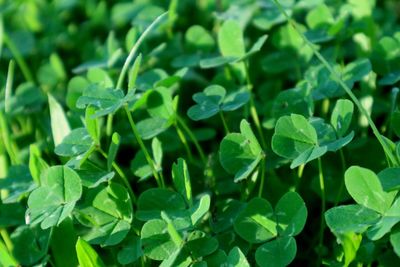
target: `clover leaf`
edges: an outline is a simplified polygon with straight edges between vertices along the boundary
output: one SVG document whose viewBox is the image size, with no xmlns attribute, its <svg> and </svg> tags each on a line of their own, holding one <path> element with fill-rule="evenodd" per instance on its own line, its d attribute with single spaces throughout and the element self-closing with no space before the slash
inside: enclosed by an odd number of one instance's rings
<svg viewBox="0 0 400 267">
<path fill-rule="evenodd" d="M 53 166 L 46 170 L 41 177 L 41 185 L 30 194 L 28 201 L 28 207 L 29 220 L 31 224 L 35 224 L 40 223 L 43 230 L 59 224 L 72 213 L 76 203 L 80 198 L 82 193 L 82 187 L 80 178 L 76 172 L 68 167 L 64 166 Z"/>
<path fill-rule="evenodd" d="M 247 178 L 255 169 L 260 161 L 264 157 L 264 153 L 257 139 L 251 129 L 250 124 L 246 120 L 242 120 L 240 126 L 241 133 L 231 133 L 225 136 L 220 145 L 220 149 L 219 154 L 222 167 L 229 173 L 234 175 L 234 181 L 237 182 Z"/>
<path fill-rule="evenodd" d="M 211 85 L 204 89 L 204 91 L 193 95 L 193 99 L 197 104 L 193 106 L 188 110 L 187 114 L 191 119 L 196 121 L 206 119 L 211 117 L 223 111 L 232 111 L 237 109 L 241 107 L 247 103 L 250 98 L 250 94 L 246 91 L 242 91 L 240 90 L 226 95 L 226 90 L 222 86 L 216 85 Z"/>
</svg>

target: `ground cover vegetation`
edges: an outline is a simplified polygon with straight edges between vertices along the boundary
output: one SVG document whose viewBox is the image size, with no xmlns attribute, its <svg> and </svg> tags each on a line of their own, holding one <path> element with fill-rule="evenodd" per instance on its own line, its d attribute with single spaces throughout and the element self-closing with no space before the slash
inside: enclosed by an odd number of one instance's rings
<svg viewBox="0 0 400 267">
<path fill-rule="evenodd" d="M 400 266 L 400 114 L 397 85 L 400 80 L 400 2 L 393 0 L 205 0 L 187 1 L 137 0 L 133 1 L 75 0 L 0 0 L 0 266 L 197 266 Z"/>
</svg>

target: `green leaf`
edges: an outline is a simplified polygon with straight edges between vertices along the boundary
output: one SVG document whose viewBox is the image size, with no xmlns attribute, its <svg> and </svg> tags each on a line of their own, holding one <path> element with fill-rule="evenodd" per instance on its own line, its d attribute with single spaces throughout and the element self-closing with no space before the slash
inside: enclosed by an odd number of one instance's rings
<svg viewBox="0 0 400 267">
<path fill-rule="evenodd" d="M 76 156 L 82 154 L 86 152 L 90 149 L 93 144 L 93 141 L 86 128 L 76 128 L 69 133 L 62 141 L 59 145 L 57 145 L 54 151 L 57 155 L 61 156 L 70 157 Z"/>
<path fill-rule="evenodd" d="M 76 244 L 76 252 L 78 257 L 79 265 L 82 267 L 101 267 L 106 266 L 101 259 L 95 250 L 91 247 L 89 243 L 88 243 L 84 240 L 80 238 L 78 238 L 78 240 Z"/>
<path fill-rule="evenodd" d="M 110 145 L 107 157 L 107 170 L 110 171 L 111 171 L 112 167 L 112 165 L 116 157 L 120 143 L 121 139 L 120 135 L 116 132 L 112 134 L 111 143 Z"/>
<path fill-rule="evenodd" d="M 250 267 L 250 265 L 247 260 L 245 256 L 239 247 L 235 247 L 231 249 L 227 258 L 227 263 L 228 261 L 229 266 L 238 267 Z"/>
<path fill-rule="evenodd" d="M 226 20 L 222 25 L 218 33 L 218 43 L 220 51 L 223 56 L 229 56 L 240 57 L 245 54 L 245 48 L 242 29 L 240 27 L 239 23 L 233 20 Z"/>
<path fill-rule="evenodd" d="M 148 95 L 146 100 L 147 102 L 147 111 L 154 119 L 154 117 L 163 118 L 166 120 L 170 120 L 173 116 L 175 112 L 173 106 L 171 91 L 168 89 L 163 87 L 159 87 L 157 88 L 152 90 Z"/>
<path fill-rule="evenodd" d="M 234 180 L 236 182 L 247 178 L 254 170 L 264 155 L 260 145 L 258 142 L 247 121 L 242 120 L 240 125 L 241 133 L 231 133 L 224 137 L 220 145 L 220 149 L 219 154 L 222 167 L 229 173 L 235 175 Z"/>
<path fill-rule="evenodd" d="M 213 232 L 218 233 L 222 232 L 225 230 L 230 228 L 233 224 L 238 215 L 242 210 L 245 206 L 245 204 L 239 201 L 232 199 L 226 199 L 216 203 L 215 209 L 217 209 L 212 213 L 214 214 L 213 218 L 210 223 Z"/>
<path fill-rule="evenodd" d="M 189 109 L 187 114 L 191 119 L 196 121 L 206 119 L 215 115 L 220 111 L 220 106 L 224 99 L 226 94 L 226 90 L 222 86 L 216 85 L 212 85 L 206 88 L 205 88 L 203 92 L 197 93 L 193 95 L 193 99 L 197 104 Z"/>
<path fill-rule="evenodd" d="M 78 238 L 75 231 L 72 218 L 67 218 L 57 227 L 52 228 L 52 232 L 51 239 L 50 243 L 51 251 L 54 261 L 57 266 L 63 267 L 78 266 L 78 260 L 75 251 L 75 245 Z"/>
<path fill-rule="evenodd" d="M 108 187 L 100 186 L 91 191 L 86 197 L 84 204 L 76 213 L 77 218 L 80 223 L 89 228 L 84 233 L 83 238 L 92 244 L 99 244 L 103 246 L 112 246 L 120 243 L 126 236 L 130 230 L 133 217 L 132 203 L 129 195 L 126 189 L 122 186 L 116 183 L 109 183 Z"/>
<path fill-rule="evenodd" d="M 189 207 L 193 206 L 192 191 L 190 180 L 190 176 L 187 165 L 184 159 L 180 158 L 178 158 L 177 163 L 174 163 L 172 167 L 172 179 L 175 187 L 178 192 L 182 195 L 186 202 Z"/>
<path fill-rule="evenodd" d="M 121 249 L 118 253 L 117 258 L 119 263 L 125 265 L 132 263 L 139 259 L 143 254 L 141 242 L 141 240 L 139 236 L 129 236 L 126 243 L 124 243 Z"/>
<path fill-rule="evenodd" d="M 336 131 L 337 135 L 342 138 L 349 128 L 351 122 L 354 109 L 354 105 L 350 100 L 344 99 L 339 99 L 336 103 L 332 113 L 330 122 Z"/>
<path fill-rule="evenodd" d="M 98 119 L 93 117 L 95 113 L 95 108 L 91 106 L 89 106 L 86 108 L 85 117 L 85 126 L 87 131 L 95 143 L 98 145 L 100 144 L 100 129 L 98 121 Z"/>
<path fill-rule="evenodd" d="M 195 226 L 206 214 L 209 210 L 210 209 L 211 199 L 209 195 L 207 194 L 206 194 L 202 196 L 199 201 L 197 201 L 195 205 L 190 208 L 190 210 L 191 216 L 190 214 L 192 225 L 194 225 Z"/>
<path fill-rule="evenodd" d="M 161 217 L 167 224 L 167 230 L 169 234 L 171 239 L 175 244 L 177 247 L 181 247 L 183 244 L 183 240 L 168 215 L 163 211 L 161 211 Z"/>
<path fill-rule="evenodd" d="M 67 119 L 64 111 L 62 107 L 53 96 L 49 93 L 48 96 L 49 105 L 51 122 L 51 126 L 54 144 L 56 146 L 60 144 L 65 137 L 69 134 L 71 130 Z"/>
<path fill-rule="evenodd" d="M 376 211 L 382 214 L 386 212 L 390 207 L 394 199 L 396 192 L 388 193 L 384 192 L 377 176 L 375 173 L 368 169 L 356 166 L 351 166 L 345 173 L 345 183 L 347 190 L 354 200 L 359 204 Z"/>
<path fill-rule="evenodd" d="M 68 107 L 72 110 L 76 110 L 76 103 L 78 99 L 82 94 L 85 89 L 89 86 L 89 82 L 84 78 L 80 76 L 76 76 L 69 80 L 67 88 L 66 103 Z"/>
<path fill-rule="evenodd" d="M 388 192 L 400 189 L 400 168 L 398 167 L 395 167 L 391 168 L 387 168 L 383 170 L 378 173 L 378 177 L 384 191 Z"/>
<path fill-rule="evenodd" d="M 373 225 L 379 220 L 380 216 L 378 213 L 361 205 L 346 205 L 344 206 L 340 206 L 329 209 L 325 214 L 325 219 L 328 226 L 333 233 L 343 234 L 348 232 L 361 233 L 365 232 L 369 227 Z M 358 216 L 353 216 L 356 214 Z"/>
<path fill-rule="evenodd" d="M 152 152 L 154 160 L 155 165 L 156 163 L 156 168 L 159 170 L 163 169 L 162 168 L 162 161 L 163 155 L 162 144 L 158 138 L 153 138 L 152 141 L 151 145 L 152 147 Z"/>
<path fill-rule="evenodd" d="M 112 80 L 109 76 L 107 72 L 100 68 L 90 68 L 87 73 L 87 77 L 90 83 L 97 84 L 103 87 L 109 88 L 114 86 L 114 84 Z"/>
<path fill-rule="evenodd" d="M 314 103 L 309 91 L 311 91 L 305 86 L 298 86 L 300 87 L 282 91 L 274 98 L 273 107 L 272 113 L 275 118 L 279 118 L 285 115 L 289 115 L 293 113 L 305 116 L 305 117 L 309 117 L 313 114 L 314 108 Z"/>
<path fill-rule="evenodd" d="M 338 239 L 343 249 L 345 261 L 344 264 L 345 267 L 349 266 L 351 262 L 353 262 L 356 257 L 358 249 L 359 249 L 362 239 L 362 235 L 360 235 L 350 232 L 346 233 L 344 233 L 339 235 Z"/>
<path fill-rule="evenodd" d="M 211 85 L 204 89 L 204 91 L 193 95 L 193 99 L 197 104 L 188 109 L 188 117 L 195 121 L 207 119 L 215 115 L 221 111 L 232 111 L 237 109 L 241 107 L 247 103 L 250 99 L 250 95 L 248 91 L 244 90 L 239 90 L 226 95 L 226 90 L 222 86 L 216 85 Z"/>
<path fill-rule="evenodd" d="M 165 211 L 169 216 L 176 214 L 180 214 L 186 209 L 186 205 L 185 201 L 180 194 L 170 190 L 166 189 L 157 188 L 153 188 L 145 191 L 139 196 L 137 204 L 138 209 L 136 215 L 136 217 L 140 220 L 146 221 L 152 219 L 156 219 L 161 218 L 161 211 Z"/>
<path fill-rule="evenodd" d="M 33 181 L 28 168 L 24 165 L 15 165 L 11 166 L 8 172 L 7 177 L 0 179 L 0 189 L 7 190 L 9 194 L 1 201 L 4 203 L 10 203 L 17 202 L 24 196 L 28 193 L 35 189 L 37 185 Z"/>
<path fill-rule="evenodd" d="M 24 206 L 19 203 L 5 203 L 3 202 L 0 206 L 0 226 L 2 227 L 6 227 L 22 225 L 25 223 L 25 214 L 26 210 L 25 206 Z"/>
<path fill-rule="evenodd" d="M 174 253 L 178 248 L 175 243 L 171 240 L 170 236 L 167 230 L 167 223 L 163 220 L 158 219 L 154 219 L 145 223 L 142 228 L 141 233 L 141 238 L 144 255 L 154 260 L 162 260 L 166 259 Z"/>
<path fill-rule="evenodd" d="M 239 236 L 245 240 L 250 243 L 259 243 L 267 241 L 277 236 L 278 233 L 276 227 L 277 225 L 275 216 L 272 207 L 268 201 L 264 199 L 260 198 L 253 198 L 247 205 L 239 214 L 234 223 L 234 227 L 235 231 Z"/>
<path fill-rule="evenodd" d="M 27 266 L 31 266 L 38 262 L 41 259 L 48 253 L 47 249 L 50 241 L 50 229 L 46 230 L 42 230 L 39 226 L 23 225 L 15 229 L 13 233 L 10 236 L 13 246 L 14 244 L 13 254 L 18 263 Z"/>
<path fill-rule="evenodd" d="M 255 256 L 257 264 L 262 267 L 266 266 L 271 267 L 283 267 L 289 265 L 294 259 L 296 255 L 297 249 L 296 240 L 292 237 L 279 237 L 272 241 L 266 243 L 257 248 Z"/>
<path fill-rule="evenodd" d="M 321 156 L 327 151 L 327 148 L 321 147 L 318 146 L 318 137 L 315 128 L 303 116 L 295 114 L 288 116 L 282 116 L 277 122 L 275 128 L 275 132 L 272 138 L 272 150 L 277 154 L 282 157 L 294 160 L 290 168 L 294 168 L 302 164 L 304 164 Z"/>
<path fill-rule="evenodd" d="M 129 70 L 128 85 L 128 90 L 135 90 L 136 81 L 140 68 L 142 60 L 142 54 L 140 53 L 136 58 L 130 71 Z"/>
<path fill-rule="evenodd" d="M 306 222 L 307 216 L 307 211 L 306 206 L 303 200 L 299 194 L 295 192 L 289 192 L 284 195 L 281 198 L 278 202 L 275 208 L 276 219 L 278 224 L 278 231 L 280 236 L 294 236 L 300 233 L 304 227 Z"/>
<path fill-rule="evenodd" d="M 400 257 L 400 231 L 396 231 L 390 234 L 390 242 L 396 255 Z"/>
<path fill-rule="evenodd" d="M 194 231 L 189 235 L 187 243 L 185 245 L 185 249 L 188 249 L 190 252 L 190 254 L 197 258 L 203 257 L 211 254 L 217 250 L 219 245 L 217 239 L 213 237 L 208 237 L 203 234 L 205 233 L 203 233 L 199 236 L 197 236 L 199 231 Z"/>
<path fill-rule="evenodd" d="M 367 235 L 370 240 L 377 240 L 381 239 L 384 235 L 391 231 L 392 227 L 397 224 L 400 220 L 400 200 L 398 197 L 394 202 L 390 208 L 382 217 L 378 222 L 369 229 L 368 230 Z"/>
<path fill-rule="evenodd" d="M 185 36 L 185 42 L 189 49 L 193 50 L 197 50 L 201 51 L 206 52 L 210 51 L 215 45 L 215 42 L 212 36 L 206 29 L 199 25 L 193 25 L 186 31 Z"/>
<path fill-rule="evenodd" d="M 139 121 L 137 124 L 137 128 L 140 135 L 142 139 L 147 140 L 152 138 L 167 130 L 171 125 L 171 121 L 166 120 L 165 118 L 159 117 L 152 117 Z"/>
<path fill-rule="evenodd" d="M 38 147 L 34 144 L 33 144 L 29 146 L 29 169 L 32 177 L 36 184 L 39 185 L 40 183 L 40 174 L 49 168 L 49 165 L 45 162 L 41 156 L 41 153 Z"/>
<path fill-rule="evenodd" d="M 134 98 L 134 91 L 130 90 L 126 96 L 125 96 L 122 90 L 118 89 L 106 88 L 101 86 L 97 84 L 91 84 L 83 91 L 83 95 L 77 100 L 76 104 L 77 108 L 82 109 L 89 105 L 95 106 L 97 110 L 92 116 L 92 118 L 96 118 L 102 116 L 114 113 L 126 103 Z"/>
<path fill-rule="evenodd" d="M 82 187 L 80 178 L 76 172 L 68 167 L 62 166 L 52 166 L 43 173 L 41 177 L 41 185 L 30 194 L 28 201 L 28 212 L 31 224 L 41 223 L 41 227 L 44 229 L 58 225 L 66 218 L 70 215 L 76 203 L 80 199 L 82 192 Z"/>
</svg>

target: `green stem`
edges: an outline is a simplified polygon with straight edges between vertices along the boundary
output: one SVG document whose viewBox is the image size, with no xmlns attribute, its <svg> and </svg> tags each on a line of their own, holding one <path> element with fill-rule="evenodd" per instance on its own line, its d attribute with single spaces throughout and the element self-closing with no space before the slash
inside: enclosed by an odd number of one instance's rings
<svg viewBox="0 0 400 267">
<path fill-rule="evenodd" d="M 10 253 L 12 253 L 13 249 L 13 244 L 9 235 L 6 229 L 2 228 L 0 230 L 0 234 L 3 240 L 5 245 Z"/>
<path fill-rule="evenodd" d="M 180 139 L 185 148 L 186 151 L 189 159 L 192 163 L 193 161 L 193 156 L 191 152 L 191 150 L 188 144 L 188 142 L 184 134 L 178 126 L 176 122 L 175 124 L 175 128 Z"/>
<path fill-rule="evenodd" d="M 249 102 L 250 108 L 250 113 L 254 123 L 255 123 L 256 128 L 258 133 L 260 137 L 261 143 L 262 148 L 265 149 L 266 147 L 266 142 L 263 133 L 262 128 L 255 104 L 254 97 L 252 93 L 253 86 L 252 85 L 249 74 L 247 64 L 245 64 L 245 69 L 246 81 L 248 85 L 250 92 L 250 98 Z"/>
<path fill-rule="evenodd" d="M 35 83 L 34 77 L 31 72 L 21 53 L 20 53 L 18 49 L 13 42 L 9 37 L 5 31 L 3 34 L 3 40 L 5 44 L 8 48 L 14 57 L 24 76 L 26 80 L 30 82 Z"/>
<path fill-rule="evenodd" d="M 136 202 L 136 197 L 132 189 L 128 179 L 127 177 L 122 170 L 114 160 L 112 163 L 112 166 L 118 174 L 123 182 L 128 191 L 129 194 L 132 200 L 133 207 Z M 98 150 L 106 160 L 108 159 L 108 155 L 99 147 L 98 146 Z"/>
<path fill-rule="evenodd" d="M 307 45 L 309 46 L 313 53 L 320 61 L 331 74 L 336 81 L 338 82 L 348 95 L 355 104 L 362 114 L 367 118 L 369 125 L 388 158 L 393 165 L 395 165 L 396 161 L 387 144 L 386 144 L 371 117 L 351 90 L 341 78 L 340 76 L 332 67 L 322 55 L 300 30 L 298 28 L 295 21 L 289 17 L 289 16 L 286 12 L 281 5 L 278 0 L 273 0 L 281 13 L 285 16 L 289 23 L 294 29 L 302 38 Z"/>
<path fill-rule="evenodd" d="M 177 116 L 177 120 L 183 129 L 187 134 L 194 144 L 201 158 L 201 159 L 205 165 L 207 164 L 207 160 L 203 150 L 200 145 L 195 136 L 188 126 L 186 124 L 182 118 L 178 115 Z"/>
<path fill-rule="evenodd" d="M 260 181 L 260 185 L 258 195 L 258 197 L 262 197 L 263 189 L 264 189 L 265 179 L 265 171 L 266 165 L 265 158 L 263 158 L 260 163 L 261 164 L 260 169 L 261 167 L 261 173 L 260 177 L 261 177 Z"/>
<path fill-rule="evenodd" d="M 12 88 L 14 77 L 15 64 L 13 60 L 12 59 L 9 63 L 7 75 L 5 91 L 5 111 L 6 113 L 10 112 L 11 107 L 9 102 L 12 94 Z"/>
<path fill-rule="evenodd" d="M 109 138 L 112 135 L 113 131 L 113 114 L 109 114 L 107 117 L 106 130 L 106 134 Z"/>
<path fill-rule="evenodd" d="M 127 106 L 125 104 L 124 109 L 126 113 L 133 133 L 147 161 L 150 167 L 158 185 L 158 186 L 162 188 L 165 187 L 164 179 L 163 178 L 159 176 L 158 172 L 157 172 L 155 164 L 142 140 L 138 131 L 136 125 L 133 120 L 132 116 Z"/>
<path fill-rule="evenodd" d="M 136 54 L 137 51 L 141 44 L 147 36 L 155 27 L 168 13 L 167 11 L 156 18 L 145 30 L 141 35 L 132 48 L 127 58 L 124 63 L 123 67 L 119 76 L 116 88 L 121 89 L 122 88 L 122 84 L 124 80 L 127 71 Z"/>
<path fill-rule="evenodd" d="M 324 216 L 326 208 L 326 203 L 325 186 L 324 177 L 322 167 L 322 161 L 320 157 L 318 159 L 318 165 L 319 179 L 321 194 L 321 220 L 320 225 L 319 244 L 319 249 L 322 249 L 324 236 L 324 231 L 325 225 Z M 318 253 L 318 263 L 321 263 L 321 253 Z"/>
<path fill-rule="evenodd" d="M 0 113 L 0 136 L 9 157 L 11 161 L 12 165 L 20 164 L 21 162 L 19 158 L 18 159 L 18 154 L 17 147 L 14 142 L 11 138 L 8 125 L 4 115 L 1 111 Z"/>
<path fill-rule="evenodd" d="M 116 87 L 118 89 L 122 89 L 123 84 L 125 77 L 130 65 L 134 58 L 137 52 L 137 51 L 144 40 L 147 36 L 154 28 L 168 13 L 167 11 L 156 18 L 145 30 L 140 36 L 130 51 L 128 56 L 126 59 L 119 75 Z M 107 136 L 111 136 L 112 132 L 113 116 L 112 114 L 109 114 L 107 118 L 107 125 L 106 132 Z"/>
<path fill-rule="evenodd" d="M 219 113 L 221 120 L 223 124 L 224 130 L 225 128 L 225 133 L 228 134 L 230 133 L 229 128 L 227 124 L 223 114 L 221 110 Z"/>
<path fill-rule="evenodd" d="M 341 181 L 337 197 L 336 198 L 334 206 L 336 206 L 338 205 L 343 193 L 344 187 L 344 178 L 342 178 Z M 346 170 L 346 163 L 344 154 L 342 149 L 340 149 L 339 152 L 341 162 L 343 177 Z"/>
</svg>

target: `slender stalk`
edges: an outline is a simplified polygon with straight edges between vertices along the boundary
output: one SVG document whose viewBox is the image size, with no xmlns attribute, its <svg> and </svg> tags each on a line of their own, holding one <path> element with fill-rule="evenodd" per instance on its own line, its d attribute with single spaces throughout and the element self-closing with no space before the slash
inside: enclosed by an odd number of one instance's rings
<svg viewBox="0 0 400 267">
<path fill-rule="evenodd" d="M 177 116 L 177 120 L 179 124 L 180 124 L 182 128 L 187 134 L 194 144 L 196 148 L 197 149 L 201 159 L 205 165 L 207 162 L 207 160 L 203 150 L 200 145 L 195 136 L 188 126 L 186 124 L 182 118 L 178 115 Z"/>
<path fill-rule="evenodd" d="M 6 151 L 11 161 L 12 165 L 20 164 L 21 162 L 18 156 L 17 146 L 11 138 L 8 125 L 4 115 L 1 111 L 0 114 L 0 138 L 2 141 L 4 145 Z"/>
<path fill-rule="evenodd" d="M 12 59 L 9 63 L 7 77 L 6 81 L 5 94 L 5 111 L 6 113 L 10 112 L 11 107 L 9 102 L 12 94 L 12 88 L 14 77 L 15 64 L 13 60 Z"/>
<path fill-rule="evenodd" d="M 162 179 L 157 172 L 155 164 L 142 140 L 138 131 L 136 125 L 133 120 L 132 116 L 126 104 L 124 107 L 126 113 L 133 133 L 143 153 L 150 167 L 158 185 L 158 186 L 162 188 L 165 187 L 164 179 Z"/>
<path fill-rule="evenodd" d="M 336 198 L 334 206 L 337 206 L 342 196 L 344 188 L 344 180 L 342 177 L 341 181 L 337 197 Z M 339 152 L 341 162 L 343 177 L 346 169 L 346 163 L 344 154 L 342 149 L 340 149 Z"/>
<path fill-rule="evenodd" d="M 189 159 L 192 163 L 193 161 L 193 156 L 191 152 L 191 150 L 188 144 L 188 142 L 185 135 L 184 134 L 178 126 L 176 122 L 175 124 L 175 128 L 180 139 L 185 148 L 186 151 Z"/>
<path fill-rule="evenodd" d="M 246 81 L 250 90 L 250 102 L 249 100 L 250 108 L 250 113 L 252 118 L 255 125 L 261 141 L 261 146 L 264 151 L 266 147 L 266 143 L 262 129 L 260 121 L 255 104 L 254 97 L 252 92 L 253 86 L 251 82 L 249 73 L 247 63 L 244 64 L 245 68 Z M 261 161 L 260 181 L 260 185 L 258 195 L 261 198 L 262 194 L 265 182 L 265 168 L 266 162 L 265 155 Z"/>
<path fill-rule="evenodd" d="M 320 225 L 319 244 L 319 249 L 321 249 L 323 245 L 324 232 L 325 226 L 324 216 L 326 208 L 326 203 L 325 186 L 324 177 L 322 167 L 322 161 L 320 157 L 318 159 L 318 165 L 319 179 L 321 194 L 321 220 Z M 321 254 L 319 253 L 318 259 L 318 263 L 322 262 L 321 261 Z"/>
<path fill-rule="evenodd" d="M 126 59 L 119 75 L 116 87 L 118 89 L 122 89 L 124 80 L 127 72 L 131 63 L 135 57 L 137 51 L 144 40 L 147 36 L 155 27 L 168 13 L 167 11 L 156 18 L 145 30 L 140 36 L 130 51 L 128 56 Z M 112 128 L 113 122 L 113 114 L 109 114 L 107 118 L 107 122 L 106 131 L 107 136 L 111 136 L 112 132 L 113 132 Z"/>
<path fill-rule="evenodd" d="M 279 10 L 285 16 L 289 23 L 294 29 L 301 37 L 308 46 L 309 46 L 313 53 L 320 61 L 331 74 L 336 81 L 338 82 L 348 95 L 355 104 L 362 114 L 367 118 L 369 125 L 388 158 L 393 165 L 396 165 L 396 161 L 390 149 L 383 139 L 379 131 L 376 126 L 371 117 L 351 90 L 342 79 L 338 73 L 337 73 L 323 56 L 307 38 L 298 28 L 295 21 L 291 18 L 289 16 L 286 12 L 281 5 L 278 0 L 274 0 L 275 3 Z"/>
<path fill-rule="evenodd" d="M 23 57 L 22 55 L 11 39 L 9 37 L 6 32 L 3 32 L 3 39 L 4 43 L 8 48 L 14 57 L 24 76 L 26 80 L 30 82 L 35 83 L 34 77 Z"/>
<path fill-rule="evenodd" d="M 106 128 L 106 134 L 109 138 L 112 135 L 113 131 L 113 114 L 109 114 L 107 117 Z"/>
<path fill-rule="evenodd" d="M 125 61 L 122 69 L 118 79 L 117 86 L 118 89 L 121 89 L 127 71 L 133 59 L 137 52 L 137 51 L 141 44 L 147 36 L 155 27 L 168 13 L 167 11 L 156 18 L 145 30 L 141 35 L 132 48 L 126 60 Z"/>
<path fill-rule="evenodd" d="M 260 163 L 261 164 L 260 167 L 261 174 L 260 177 L 261 177 L 259 190 L 258 195 L 258 197 L 262 197 L 263 189 L 264 189 L 265 179 L 265 171 L 266 165 L 265 158 L 263 158 Z"/>
<path fill-rule="evenodd" d="M 5 245 L 10 253 L 12 253 L 13 249 L 13 244 L 9 235 L 6 229 L 2 228 L 0 230 L 0 234 L 3 240 Z"/>
<path fill-rule="evenodd" d="M 136 197 L 132 189 L 127 177 L 122 170 L 114 160 L 112 163 L 112 166 L 121 178 L 124 184 L 127 189 L 132 201 L 133 206 L 136 202 Z M 108 159 L 108 155 L 99 147 L 98 146 L 98 150 L 106 160 Z"/>
<path fill-rule="evenodd" d="M 245 67 L 246 81 L 250 90 L 250 98 L 249 102 L 250 108 L 250 114 L 254 122 L 257 129 L 257 131 L 260 137 L 261 143 L 262 148 L 265 149 L 266 147 L 266 143 L 262 129 L 262 128 L 255 104 L 254 97 L 252 91 L 253 88 L 250 78 L 247 65 L 245 63 Z"/>
<path fill-rule="evenodd" d="M 221 120 L 223 124 L 224 130 L 225 128 L 225 133 L 228 134 L 230 133 L 229 128 L 227 124 L 223 114 L 221 110 L 219 113 Z"/>
</svg>

